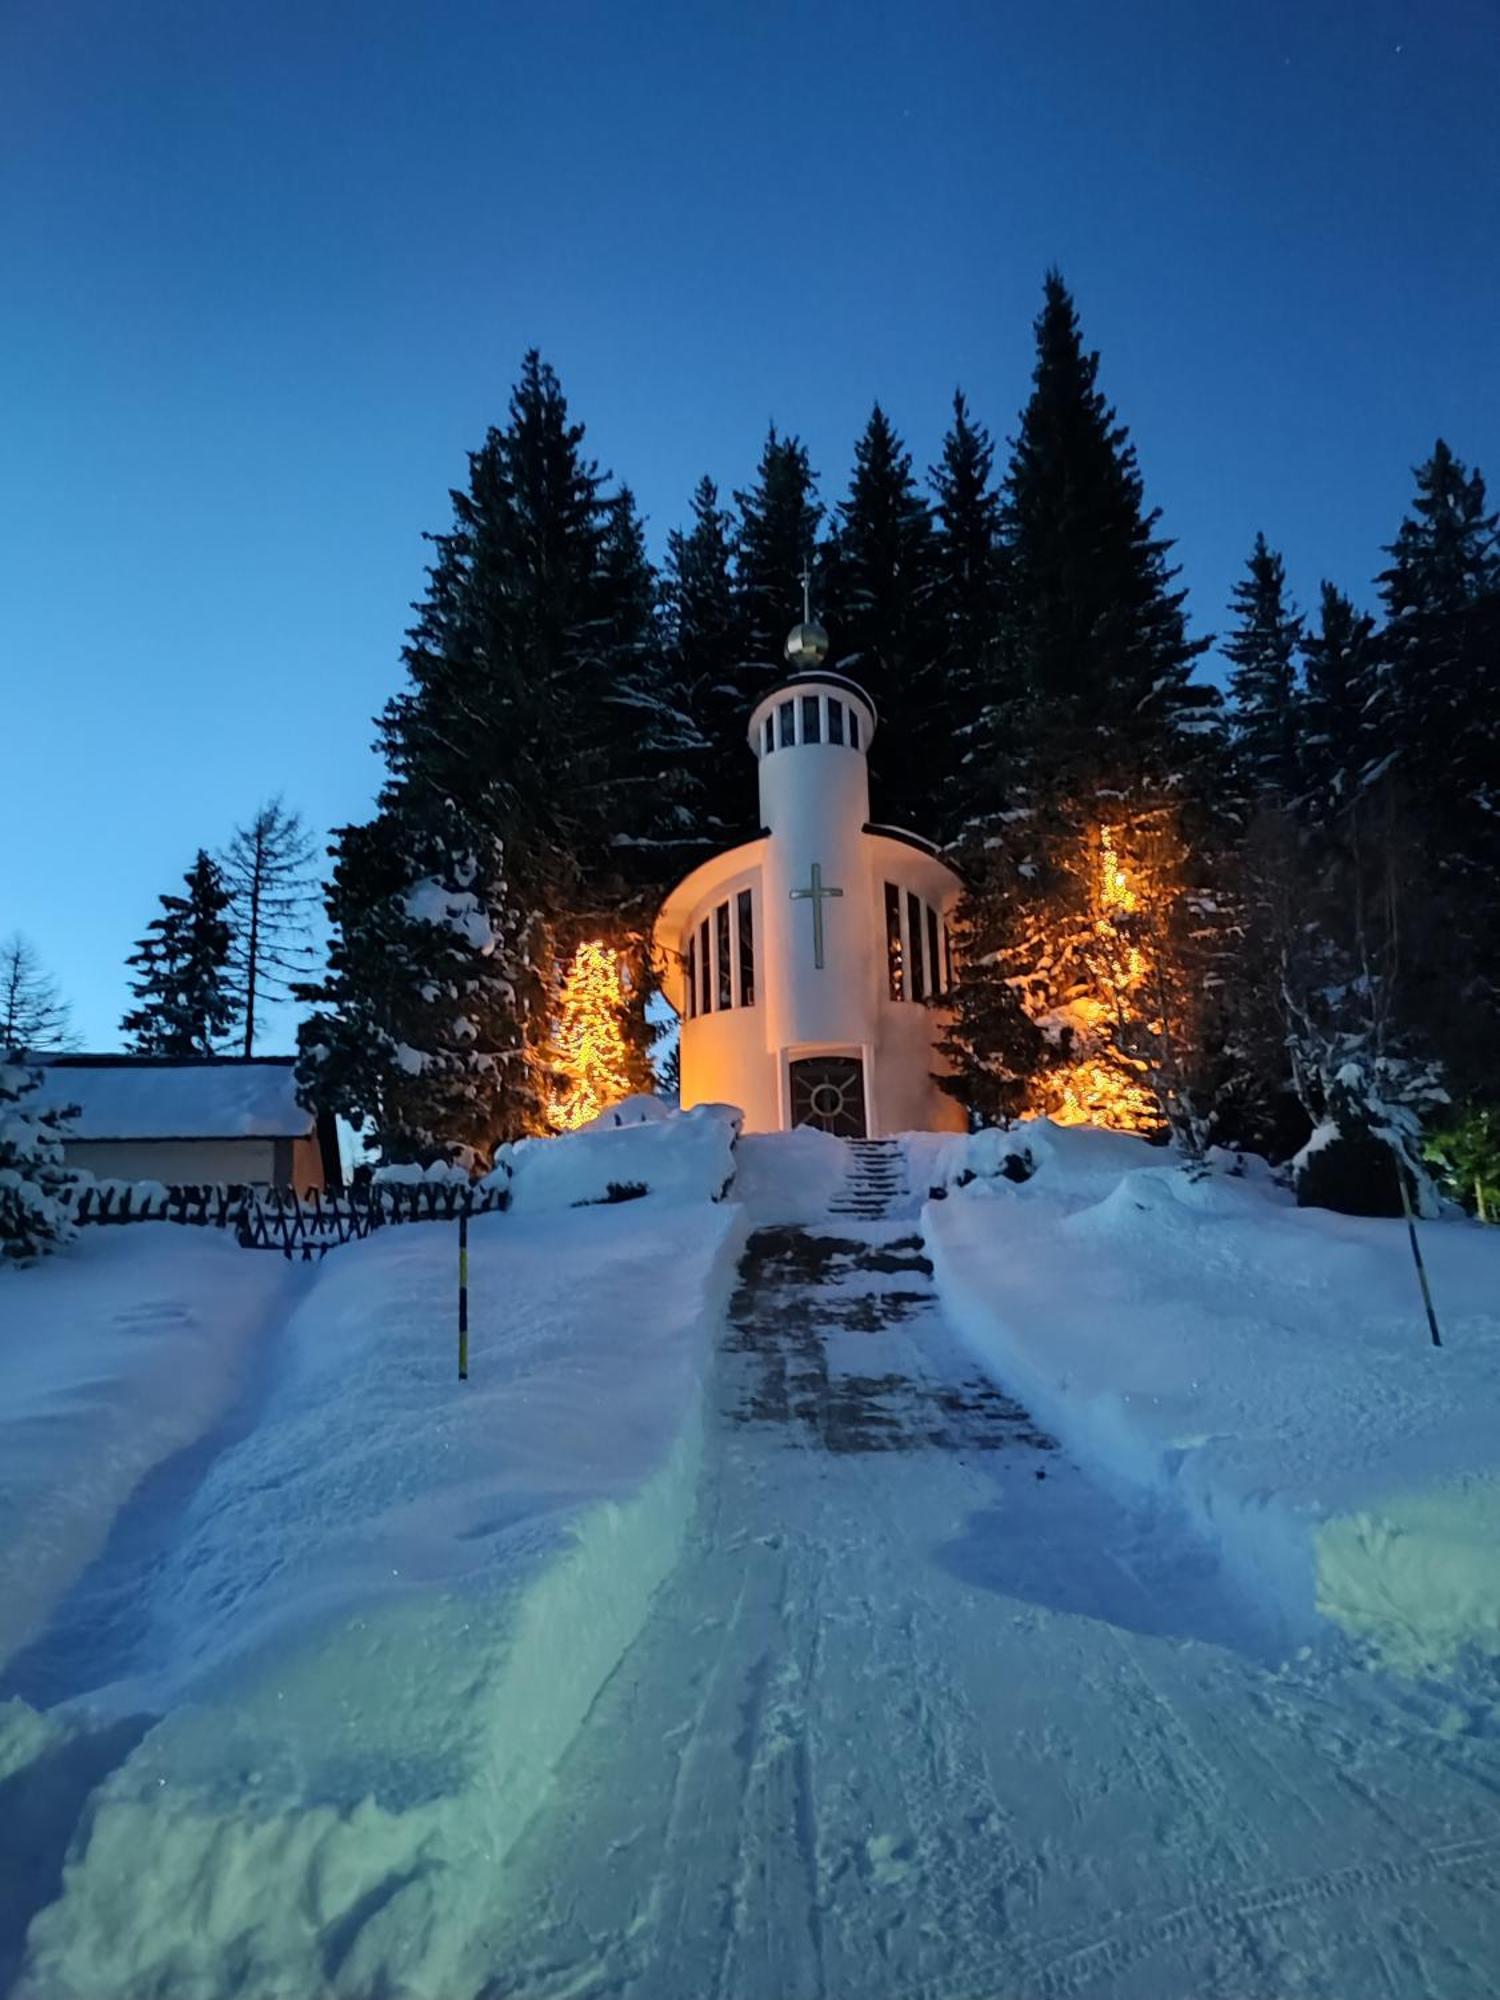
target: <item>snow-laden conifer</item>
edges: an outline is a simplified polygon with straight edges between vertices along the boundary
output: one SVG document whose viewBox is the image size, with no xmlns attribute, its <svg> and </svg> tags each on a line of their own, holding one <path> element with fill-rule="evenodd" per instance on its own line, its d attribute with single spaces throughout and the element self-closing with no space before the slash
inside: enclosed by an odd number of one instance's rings
<svg viewBox="0 0 1500 2000">
<path fill-rule="evenodd" d="M 70 1239 L 74 1229 L 69 1198 L 78 1176 L 65 1165 L 63 1147 L 71 1115 L 68 1109 L 38 1109 L 29 1101 L 43 1080 L 40 1069 L 24 1060 L 18 1051 L 0 1048 L 0 1262 L 26 1262 L 56 1250 Z"/>
<path fill-rule="evenodd" d="M 138 1004 L 120 1022 L 136 1053 L 180 1057 L 209 1056 L 219 1050 L 235 1025 L 238 1010 L 230 969 L 232 934 L 229 920 L 230 894 L 219 865 L 202 849 L 184 879 L 186 895 L 162 894 L 162 914 L 152 921 L 127 963 L 139 972 L 131 988 Z"/>
</svg>

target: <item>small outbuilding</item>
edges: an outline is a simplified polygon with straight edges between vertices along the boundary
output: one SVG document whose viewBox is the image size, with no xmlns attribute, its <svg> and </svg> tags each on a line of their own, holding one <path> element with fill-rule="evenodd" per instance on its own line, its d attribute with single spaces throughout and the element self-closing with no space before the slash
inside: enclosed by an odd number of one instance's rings
<svg viewBox="0 0 1500 2000">
<path fill-rule="evenodd" d="M 341 1179 L 337 1132 L 333 1114 L 315 1114 L 298 1103 L 293 1057 L 191 1058 L 88 1054 L 55 1056 L 45 1060 L 41 1100 L 47 1107 L 78 1107 L 64 1148 L 67 1164 L 108 1180 L 149 1180 L 171 1185 L 229 1184 L 266 1186 L 296 1191 L 339 1186 Z"/>
</svg>

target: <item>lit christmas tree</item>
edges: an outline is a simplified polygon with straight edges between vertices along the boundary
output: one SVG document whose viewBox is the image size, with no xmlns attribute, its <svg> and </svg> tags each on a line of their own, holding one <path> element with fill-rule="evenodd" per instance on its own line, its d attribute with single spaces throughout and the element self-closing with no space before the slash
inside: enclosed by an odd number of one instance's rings
<svg viewBox="0 0 1500 2000">
<path fill-rule="evenodd" d="M 610 1105 L 632 1094 L 631 1053 L 622 1028 L 623 999 L 619 953 L 596 940 L 578 946 L 564 978 L 554 1048 L 555 1085 L 547 1111 L 548 1123 L 559 1132 L 576 1129 Z"/>
</svg>

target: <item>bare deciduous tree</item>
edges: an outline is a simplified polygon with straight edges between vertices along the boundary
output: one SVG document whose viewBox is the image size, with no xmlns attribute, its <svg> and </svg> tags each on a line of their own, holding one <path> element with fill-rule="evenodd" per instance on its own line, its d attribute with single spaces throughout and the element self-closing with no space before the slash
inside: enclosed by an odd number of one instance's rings
<svg viewBox="0 0 1500 2000">
<path fill-rule="evenodd" d="M 314 896 L 310 867 L 316 844 L 297 812 L 286 810 L 279 795 L 260 808 L 247 825 L 237 828 L 221 863 L 230 901 L 232 940 L 229 967 L 243 1022 L 243 1055 L 253 1055 L 259 1016 L 266 1003 L 288 997 L 294 982 L 307 976 L 315 960 L 309 944 L 309 912 Z"/>
<path fill-rule="evenodd" d="M 17 1050 L 35 1055 L 61 1051 L 75 1045 L 70 1026 L 70 1009 L 54 981 L 45 971 L 34 948 L 26 938 L 17 932 L 0 944 L 0 1051 Z"/>
</svg>

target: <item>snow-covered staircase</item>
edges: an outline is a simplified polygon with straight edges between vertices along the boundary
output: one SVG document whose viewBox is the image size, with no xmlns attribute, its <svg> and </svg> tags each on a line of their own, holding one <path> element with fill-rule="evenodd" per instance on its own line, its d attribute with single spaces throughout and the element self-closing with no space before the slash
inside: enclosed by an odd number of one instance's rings
<svg viewBox="0 0 1500 2000">
<path fill-rule="evenodd" d="M 830 1202 L 830 1213 L 874 1221 L 889 1219 L 895 1205 L 910 1195 L 905 1151 L 897 1139 L 848 1140 L 850 1159 L 843 1188 Z"/>
</svg>

